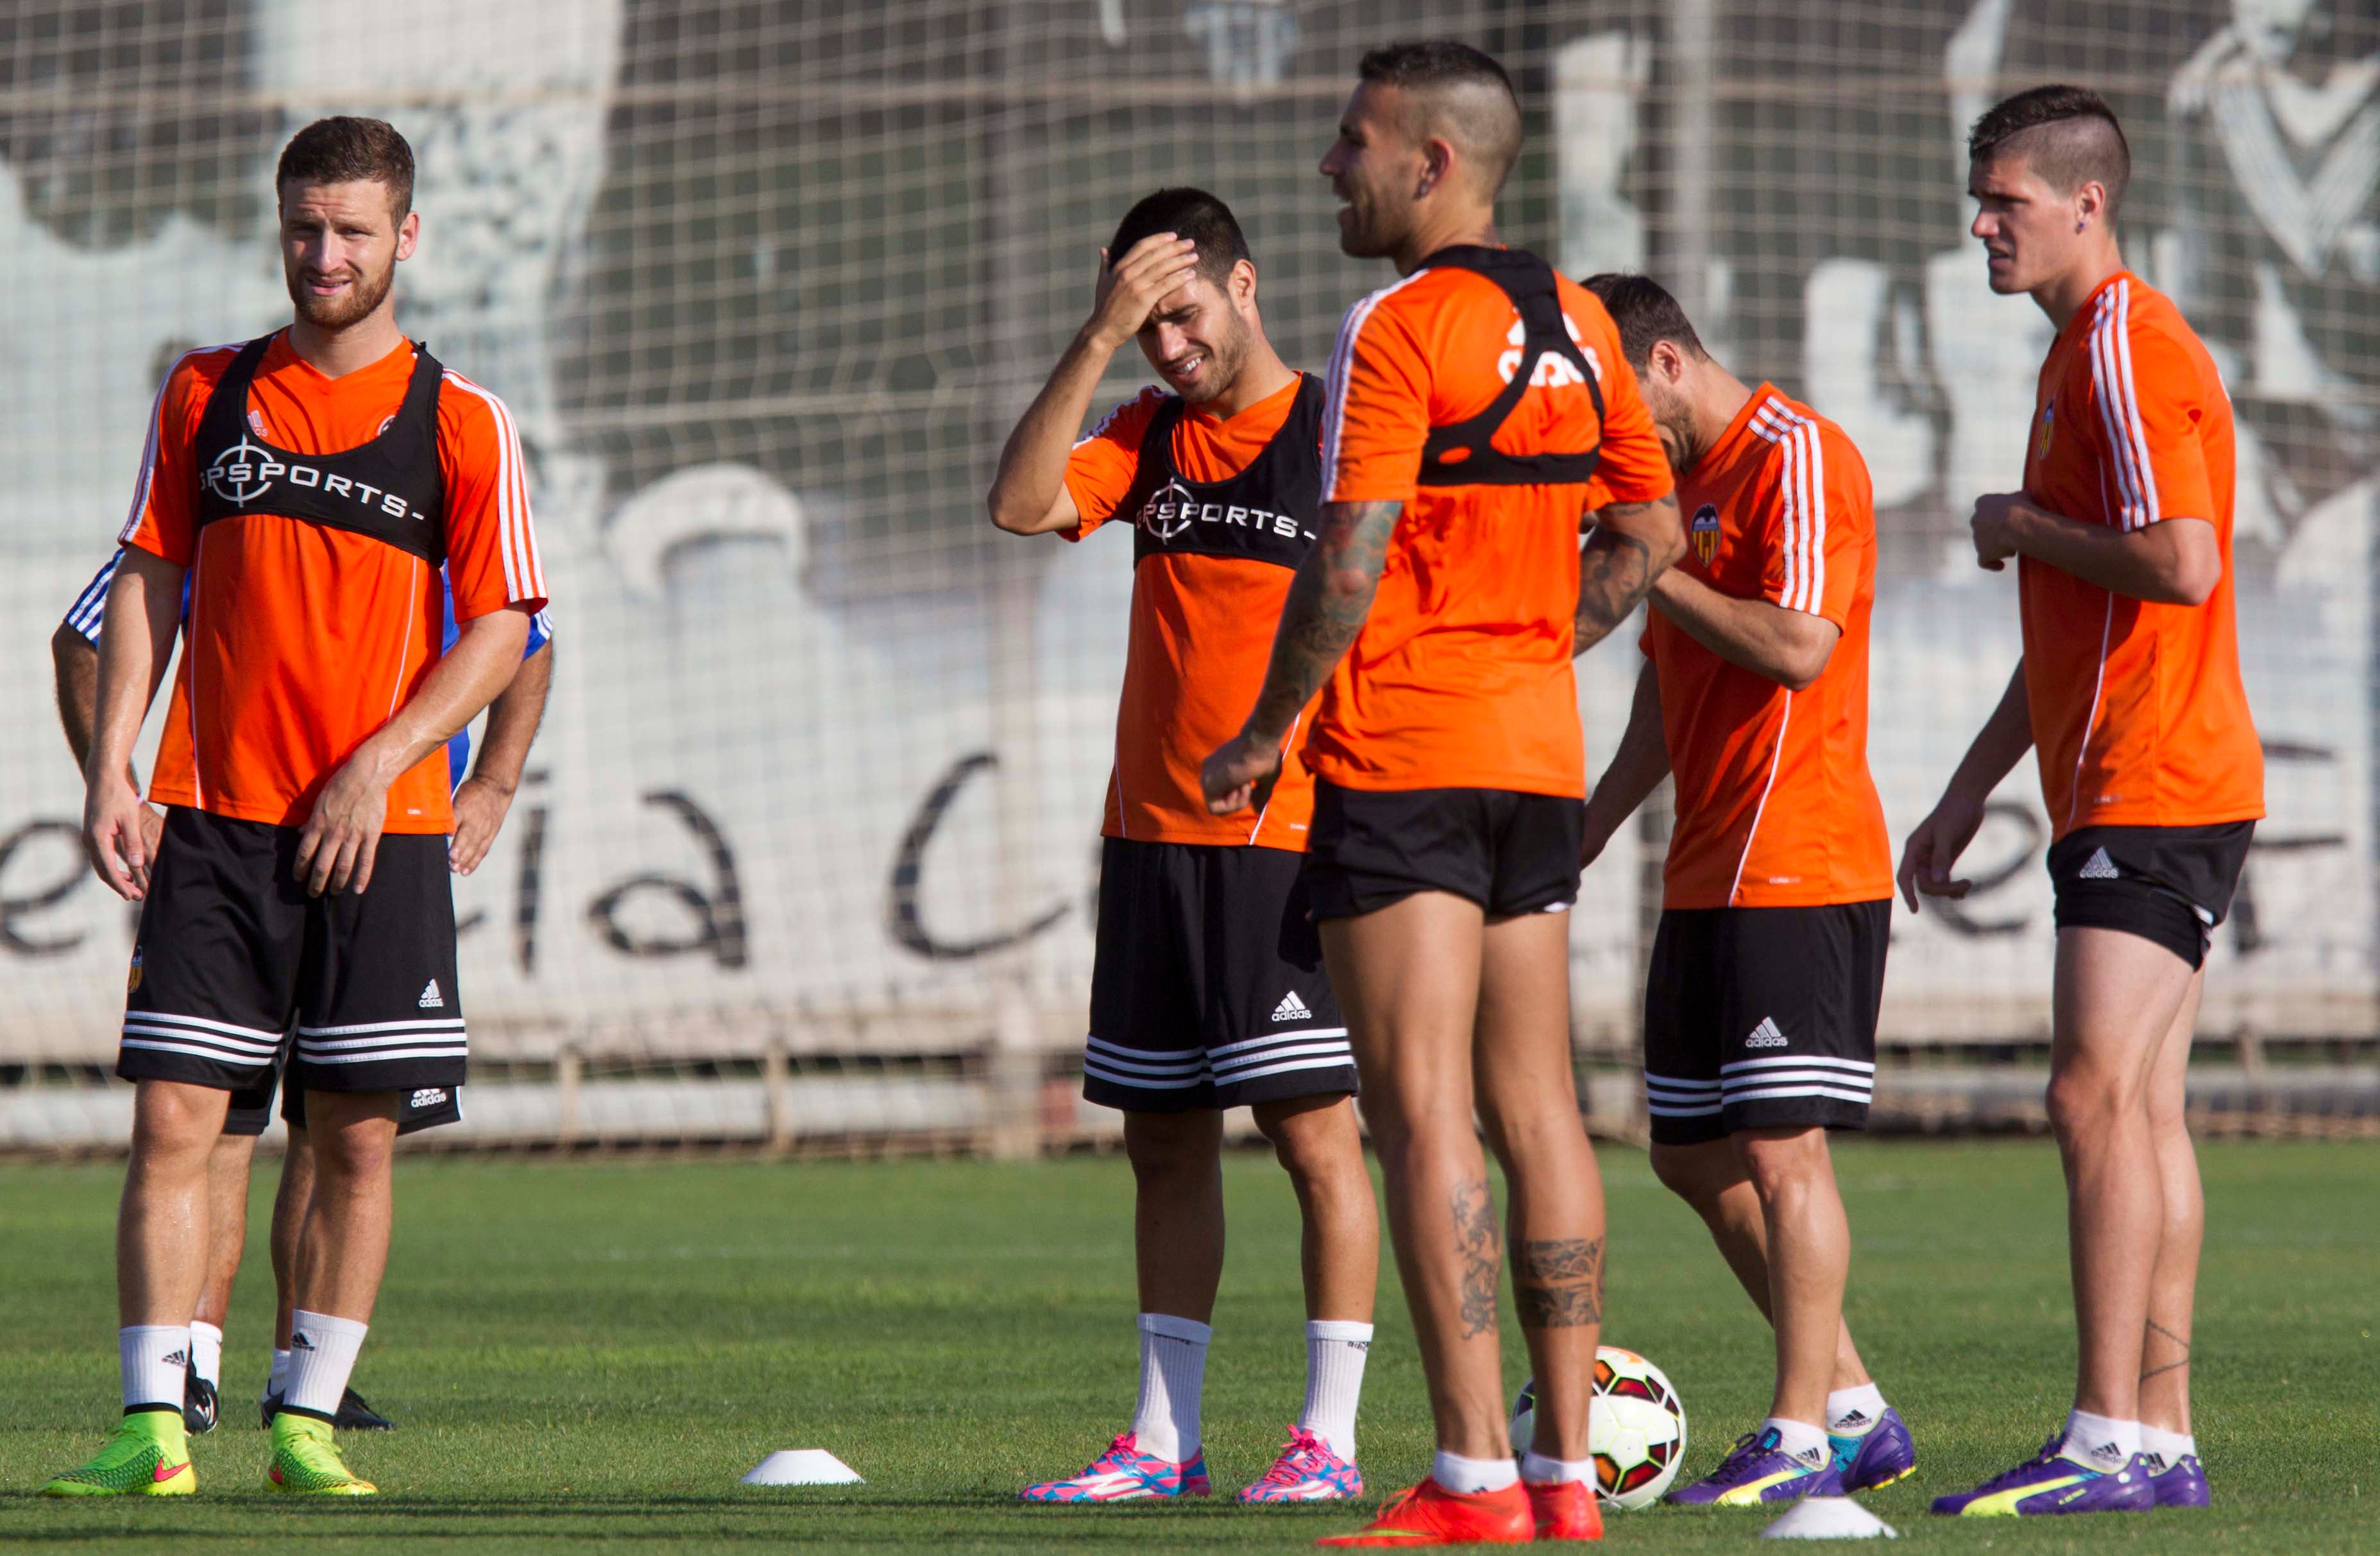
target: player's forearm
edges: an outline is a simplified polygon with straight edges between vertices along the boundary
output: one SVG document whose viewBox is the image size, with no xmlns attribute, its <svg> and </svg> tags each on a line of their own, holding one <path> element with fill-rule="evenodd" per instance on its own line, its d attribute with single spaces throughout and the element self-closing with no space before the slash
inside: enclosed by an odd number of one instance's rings
<svg viewBox="0 0 2380 1556">
<path fill-rule="evenodd" d="M 1640 675 L 1627 725 L 1610 763 L 1596 783 L 1587 799 L 1585 830 L 1590 839 L 1609 839 L 1645 801 L 1670 770 L 1663 726 L 1657 670 L 1648 662 Z"/>
<path fill-rule="evenodd" d="M 383 788 L 443 746 L 502 692 L 520 667 L 528 627 L 528 613 L 508 607 L 463 622 L 457 642 L 432 665 L 414 695 L 350 759 L 371 782 Z"/>
<path fill-rule="evenodd" d="M 1596 528 L 1582 546 L 1579 594 L 1574 615 L 1573 654 L 1584 652 L 1617 629 L 1648 595 L 1656 579 L 1682 556 L 1686 543 L 1674 494 L 1652 502 L 1612 504 L 1597 511 Z"/>
<path fill-rule="evenodd" d="M 1650 596 L 1654 607 L 1700 644 L 1725 660 L 1797 691 L 1809 687 L 1825 669 L 1840 633 L 1833 624 L 1805 612 L 1790 610 L 1764 599 L 1744 600 L 1724 594 L 1682 570 L 1672 569 L 1657 578 Z"/>
<path fill-rule="evenodd" d="M 2007 517 L 2010 543 L 2019 553 L 2114 592 L 2146 602 L 2193 606 L 2204 602 L 2219 580 L 2221 562 L 2212 525 L 2201 519 L 2171 518 L 2127 531 L 2082 522 L 2026 504 L 2012 505 Z"/>
<path fill-rule="evenodd" d="M 131 774 L 131 754 L 179 626 L 183 568 L 135 547 L 124 549 L 103 614 L 91 739 L 83 760 L 87 785 L 104 773 Z"/>
<path fill-rule="evenodd" d="M 1023 534 L 1041 533 L 1059 527 L 1053 517 L 1063 492 L 1068 458 L 1097 389 L 1116 347 L 1087 324 L 1075 338 L 1006 442 L 987 502 L 992 523 L 1002 530 Z"/>
<path fill-rule="evenodd" d="M 512 680 L 490 705 L 488 723 L 471 771 L 472 778 L 494 785 L 509 796 L 516 791 L 549 699 L 552 669 L 552 646 L 550 640 L 521 663 Z"/>
<path fill-rule="evenodd" d="M 1242 733 L 1269 745 L 1285 740 L 1298 714 L 1318 692 L 1360 633 L 1373 600 L 1402 503 L 1325 504 L 1316 541 L 1294 574 L 1273 644 L 1264 685 Z"/>
<path fill-rule="evenodd" d="M 98 695 L 98 650 L 72 626 L 62 623 L 52 638 L 55 696 L 62 729 L 79 772 L 88 765 Z"/>
<path fill-rule="evenodd" d="M 2020 659 L 2000 701 L 1977 735 L 1945 789 L 1945 796 L 1982 804 L 2033 746 L 2033 737 L 2023 662 Z"/>
</svg>

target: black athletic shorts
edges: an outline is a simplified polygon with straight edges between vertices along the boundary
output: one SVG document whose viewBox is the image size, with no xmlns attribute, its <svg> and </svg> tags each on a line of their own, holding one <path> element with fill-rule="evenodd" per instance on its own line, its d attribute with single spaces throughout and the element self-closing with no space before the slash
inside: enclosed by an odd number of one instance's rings
<svg viewBox="0 0 2380 1556">
<path fill-rule="evenodd" d="M 286 1033 L 292 1038 L 284 1082 L 294 1088 L 340 1092 L 450 1090 L 466 1079 L 467 1040 L 456 977 L 455 933 L 444 835 L 385 833 L 380 841 L 369 889 L 311 898 L 292 876 L 299 830 L 174 807 L 168 810 L 133 952 L 117 1075 L 125 1079 L 163 1078 L 249 1093 L 271 1079 Z"/>
<path fill-rule="evenodd" d="M 1577 798 L 1479 788 L 1375 791 L 1349 789 L 1318 779 L 1306 859 L 1314 917 L 1318 920 L 1365 915 L 1427 890 L 1451 893 L 1479 905 L 1490 918 L 1569 909 L 1578 894 L 1585 805 Z"/>
<path fill-rule="evenodd" d="M 2226 918 L 2252 840 L 2253 821 L 2190 827 L 2119 826 L 2085 827 L 2070 833 L 2051 847 L 2046 863 L 2054 881 L 2056 927 L 2095 927 L 2130 932 L 2169 949 L 2194 969 L 2202 966 L 2215 928 Z"/>
<path fill-rule="evenodd" d="M 1674 1146 L 1707 1142 L 1744 1129 L 1794 1127 L 1864 1128 L 1873 1090 L 1876 1028 L 1889 934 L 1890 901 L 1828 906 L 1665 910 L 1660 918 L 1648 971 L 1644 1039 L 1645 1083 L 1653 1141 Z"/>
<path fill-rule="evenodd" d="M 1111 838 L 1104 840 L 1084 1088 L 1087 1100 L 1130 1112 L 1172 1112 L 1356 1091 L 1356 1079 L 1345 1022 L 1320 964 L 1301 887 L 1302 855 L 1269 847 L 1156 843 Z"/>
<path fill-rule="evenodd" d="M 402 1135 L 461 1121 L 460 1087 L 417 1088 L 406 1093 L 399 1103 L 397 1134 Z M 274 1094 L 280 1078 L 279 1064 L 261 1084 L 243 1087 L 232 1092 L 223 1133 L 229 1136 L 260 1137 L 269 1125 Z M 281 1088 L 283 1119 L 294 1130 L 306 1128 L 305 1090 L 298 1088 Z M 285 1063 L 287 1052 L 285 1044 L 281 1056 Z"/>
</svg>

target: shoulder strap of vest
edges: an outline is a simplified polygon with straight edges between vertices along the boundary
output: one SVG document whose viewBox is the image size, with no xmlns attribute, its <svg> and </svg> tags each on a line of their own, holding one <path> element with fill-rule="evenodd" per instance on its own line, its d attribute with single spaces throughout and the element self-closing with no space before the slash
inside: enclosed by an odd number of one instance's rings
<svg viewBox="0 0 2380 1556">
<path fill-rule="evenodd" d="M 1185 413 L 1185 405 L 1179 395 L 1168 395 L 1163 397 L 1159 408 L 1144 430 L 1137 448 L 1142 469 L 1150 468 L 1149 461 L 1153 458 L 1171 463 L 1170 438 Z"/>
<path fill-rule="evenodd" d="M 236 442 L 245 436 L 248 391 L 274 334 L 269 334 L 246 342 L 212 388 L 200 419 L 199 440 L 201 444 Z"/>
<path fill-rule="evenodd" d="M 1426 268 L 1460 268 L 1482 275 L 1503 290 L 1520 314 L 1524 331 L 1520 361 L 1499 396 L 1478 415 L 1462 422 L 1430 430 L 1416 482 L 1425 486 L 1466 485 L 1584 484 L 1598 467 L 1605 405 L 1597 377 L 1564 325 L 1554 274 L 1546 261 L 1529 251 L 1464 245 L 1440 249 L 1425 260 Z M 1524 396 L 1542 358 L 1549 354 L 1563 358 L 1580 373 L 1598 419 L 1595 444 L 1581 452 L 1513 455 L 1495 449 L 1491 440 Z"/>
<path fill-rule="evenodd" d="M 435 417 L 444 372 L 443 365 L 431 355 L 425 341 L 415 341 L 417 358 L 398 415 L 400 424 L 411 422 L 418 418 L 427 418 L 426 425 L 431 428 L 434 442 Z"/>
</svg>

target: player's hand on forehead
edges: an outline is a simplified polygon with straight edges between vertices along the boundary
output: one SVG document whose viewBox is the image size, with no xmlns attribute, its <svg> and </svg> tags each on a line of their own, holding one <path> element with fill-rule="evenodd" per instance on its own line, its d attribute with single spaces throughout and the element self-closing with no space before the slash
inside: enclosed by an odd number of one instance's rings
<svg viewBox="0 0 2380 1556">
<path fill-rule="evenodd" d="M 1186 283 L 1196 271 L 1198 257 L 1193 241 L 1169 232 L 1149 235 L 1111 262 L 1108 250 L 1101 249 L 1091 324 L 1112 346 L 1136 335 L 1161 300 Z"/>
</svg>

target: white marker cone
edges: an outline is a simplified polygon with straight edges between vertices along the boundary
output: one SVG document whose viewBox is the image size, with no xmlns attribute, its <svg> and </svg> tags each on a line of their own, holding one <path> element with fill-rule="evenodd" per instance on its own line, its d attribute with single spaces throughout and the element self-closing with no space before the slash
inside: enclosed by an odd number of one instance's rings
<svg viewBox="0 0 2380 1556">
<path fill-rule="evenodd" d="M 1763 1539 L 1898 1538 L 1896 1530 L 1847 1497 L 1813 1497 L 1804 1498 L 1763 1531 Z"/>
<path fill-rule="evenodd" d="M 742 1483 L 759 1485 L 804 1485 L 864 1483 L 861 1476 L 830 1452 L 819 1449 L 771 1452 L 760 1464 L 741 1477 Z"/>
</svg>

